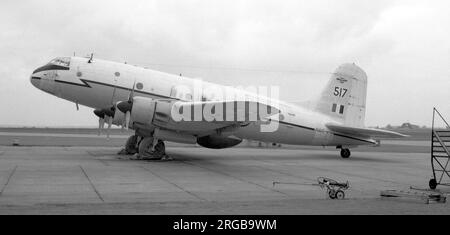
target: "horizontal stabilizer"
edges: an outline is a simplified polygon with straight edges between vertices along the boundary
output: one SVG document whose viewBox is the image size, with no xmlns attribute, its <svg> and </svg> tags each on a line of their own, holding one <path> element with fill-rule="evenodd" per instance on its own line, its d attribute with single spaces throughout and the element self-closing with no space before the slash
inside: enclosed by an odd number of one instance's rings
<svg viewBox="0 0 450 235">
<path fill-rule="evenodd" d="M 351 127 L 333 124 L 327 124 L 326 126 L 332 131 L 339 133 L 346 134 L 354 136 L 369 138 L 400 138 L 407 137 L 409 136 L 405 135 L 395 132 L 386 130 L 369 128 L 363 128 Z"/>
</svg>

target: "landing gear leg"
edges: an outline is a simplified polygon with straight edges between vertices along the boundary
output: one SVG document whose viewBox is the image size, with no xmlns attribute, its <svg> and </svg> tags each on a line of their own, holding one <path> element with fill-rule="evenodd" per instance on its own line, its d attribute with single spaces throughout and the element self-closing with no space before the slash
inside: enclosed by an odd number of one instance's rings
<svg viewBox="0 0 450 235">
<path fill-rule="evenodd" d="M 344 148 L 342 148 L 341 150 L 341 154 L 340 152 L 342 158 L 347 159 L 351 156 L 351 152 L 350 149 Z"/>
<path fill-rule="evenodd" d="M 127 141 L 124 148 L 117 154 L 121 155 L 133 155 L 137 153 L 138 151 L 138 136 L 136 135 L 132 135 L 134 136 L 130 136 Z"/>
<path fill-rule="evenodd" d="M 165 145 L 163 141 L 161 140 L 156 140 L 152 137 L 145 137 L 141 142 L 139 145 L 139 153 L 138 153 L 140 158 L 152 160 L 160 160 L 164 158 L 165 159 L 168 157 L 165 153 Z"/>
</svg>

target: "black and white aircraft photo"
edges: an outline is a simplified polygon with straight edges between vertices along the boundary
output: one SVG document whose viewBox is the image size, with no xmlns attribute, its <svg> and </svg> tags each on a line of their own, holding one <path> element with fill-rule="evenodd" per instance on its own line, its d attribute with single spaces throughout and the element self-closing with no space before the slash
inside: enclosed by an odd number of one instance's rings
<svg viewBox="0 0 450 235">
<path fill-rule="evenodd" d="M 446 199 L 450 192 L 450 107 L 449 103 L 450 1 L 398 0 L 381 1 L 355 0 L 282 0 L 183 0 L 79 1 L 31 0 L 0 2 L 0 56 L 0 73 L 0 214 L 67 215 L 77 214 L 170 215 L 177 217 L 160 217 L 153 223 L 168 232 L 255 231 L 280 231 L 289 224 L 274 216 L 291 215 L 357 215 L 450 214 Z M 205 220 L 195 218 L 190 215 L 203 215 Z M 208 215 L 222 218 L 213 221 Z"/>
</svg>

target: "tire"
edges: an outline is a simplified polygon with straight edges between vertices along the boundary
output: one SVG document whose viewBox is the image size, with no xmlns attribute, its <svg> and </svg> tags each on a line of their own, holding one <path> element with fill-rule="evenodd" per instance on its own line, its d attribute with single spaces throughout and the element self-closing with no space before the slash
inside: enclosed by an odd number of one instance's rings
<svg viewBox="0 0 450 235">
<path fill-rule="evenodd" d="M 336 199 L 336 191 L 332 189 L 328 191 L 328 195 L 330 199 Z"/>
<path fill-rule="evenodd" d="M 350 158 L 351 154 L 351 151 L 348 149 L 341 149 L 341 153 L 340 153 L 342 158 L 346 159 Z"/>
<path fill-rule="evenodd" d="M 152 137 L 146 137 L 140 142 L 139 147 L 139 154 L 142 158 L 146 158 L 152 160 L 159 160 L 163 158 L 165 153 L 165 146 L 163 141 L 158 141 L 158 142 L 155 146 L 154 151 L 150 151 L 153 145 L 154 138 Z"/>
<path fill-rule="evenodd" d="M 434 190 L 437 188 L 437 184 L 438 185 L 436 180 L 434 179 L 430 179 L 429 184 L 430 189 Z"/>
<path fill-rule="evenodd" d="M 343 200 L 345 198 L 345 194 L 344 191 L 340 190 L 338 190 L 335 195 L 336 195 L 336 199 L 341 200 Z"/>
<path fill-rule="evenodd" d="M 157 144 L 155 145 L 154 150 L 152 153 L 154 157 L 152 158 L 159 160 L 163 158 L 165 154 L 165 145 L 163 141 L 159 140 Z"/>
<path fill-rule="evenodd" d="M 132 136 L 130 136 L 127 141 L 125 146 L 125 150 L 126 154 L 132 155 L 138 152 L 137 144 L 138 140 L 138 136 L 134 135 Z"/>
<path fill-rule="evenodd" d="M 159 154 L 165 154 L 165 145 L 163 141 L 159 140 L 154 149 L 155 149 L 155 153 L 156 152 Z"/>
</svg>

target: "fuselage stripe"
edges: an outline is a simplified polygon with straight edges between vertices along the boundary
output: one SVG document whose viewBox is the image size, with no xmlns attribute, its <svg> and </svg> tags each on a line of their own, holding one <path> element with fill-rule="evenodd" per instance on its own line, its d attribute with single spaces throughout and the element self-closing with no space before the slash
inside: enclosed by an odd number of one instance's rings
<svg viewBox="0 0 450 235">
<path fill-rule="evenodd" d="M 93 88 L 88 84 L 90 83 L 106 86 L 118 89 L 122 89 L 128 91 L 132 91 L 133 89 L 122 87 L 105 83 L 94 81 L 82 79 L 79 79 L 83 84 L 74 83 L 60 80 L 55 80 L 55 82 L 71 85 L 80 86 L 80 87 Z M 172 99 L 179 100 L 174 98 L 157 94 L 143 91 L 135 90 L 134 91 L 134 92 L 148 95 L 153 96 L 155 96 L 167 99 Z"/>
</svg>

